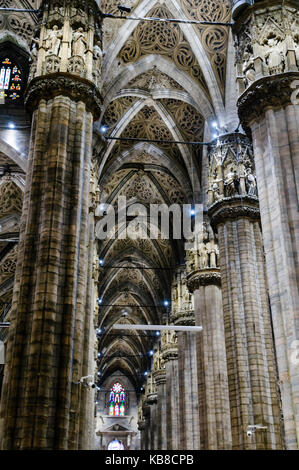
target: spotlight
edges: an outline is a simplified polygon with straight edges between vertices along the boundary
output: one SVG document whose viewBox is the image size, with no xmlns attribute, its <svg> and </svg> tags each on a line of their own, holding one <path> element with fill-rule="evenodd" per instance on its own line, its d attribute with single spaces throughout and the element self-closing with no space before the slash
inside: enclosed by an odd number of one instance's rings
<svg viewBox="0 0 299 470">
<path fill-rule="evenodd" d="M 99 359 L 101 357 L 101 353 L 99 352 L 97 356 Z"/>
<path fill-rule="evenodd" d="M 104 262 L 104 260 L 103 259 L 99 259 L 99 266 L 103 266 Z"/>
<path fill-rule="evenodd" d="M 197 215 L 196 214 L 196 211 L 193 207 L 190 211 L 190 215 L 193 216 Z"/>
<path fill-rule="evenodd" d="M 217 133 L 213 134 L 213 139 L 215 139 L 219 136 L 216 134 Z"/>
<path fill-rule="evenodd" d="M 218 124 L 215 120 L 212 124 L 212 127 L 216 129 L 218 128 Z"/>
<path fill-rule="evenodd" d="M 105 125 L 102 125 L 100 128 L 101 135 L 102 133 L 103 135 L 106 134 L 107 130 L 108 132 L 109 127 Z"/>
<path fill-rule="evenodd" d="M 97 329 L 97 334 L 101 334 L 102 333 L 102 329 L 100 328 Z"/>
<path fill-rule="evenodd" d="M 98 385 L 97 387 L 97 391 L 100 391 L 101 389 Z"/>
<path fill-rule="evenodd" d="M 148 372 L 146 370 L 144 373 L 144 376 L 147 376 L 148 374 Z"/>
<path fill-rule="evenodd" d="M 140 391 L 143 391 L 144 390 L 142 386 L 140 389 Z"/>
<path fill-rule="evenodd" d="M 153 356 L 154 353 L 153 350 L 151 350 L 148 352 L 149 356 Z"/>
<path fill-rule="evenodd" d="M 160 331 L 156 331 L 155 334 L 156 336 L 160 336 Z"/>
<path fill-rule="evenodd" d="M 164 300 L 163 304 L 165 307 L 169 306 L 169 301 L 168 300 Z"/>
<path fill-rule="evenodd" d="M 10 129 L 15 129 L 15 124 L 11 122 L 10 122 L 8 126 Z"/>
<path fill-rule="evenodd" d="M 99 376 L 101 376 L 101 372 L 99 370 L 97 374 Z"/>
<path fill-rule="evenodd" d="M 99 305 L 102 304 L 103 300 L 102 298 L 98 298 L 97 301 Z"/>
</svg>

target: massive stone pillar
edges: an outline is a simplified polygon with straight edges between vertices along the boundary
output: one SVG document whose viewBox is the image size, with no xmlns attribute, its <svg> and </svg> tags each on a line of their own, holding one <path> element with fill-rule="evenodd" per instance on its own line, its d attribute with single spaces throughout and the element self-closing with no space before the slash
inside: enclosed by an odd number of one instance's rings
<svg viewBox="0 0 299 470">
<path fill-rule="evenodd" d="M 100 192 L 98 187 L 97 174 L 97 162 L 92 160 L 90 187 L 88 229 L 88 264 L 87 283 L 85 321 L 84 322 L 84 336 L 83 355 L 82 376 L 84 377 L 96 372 L 97 346 L 96 328 L 98 323 L 98 307 L 97 303 L 98 291 L 99 263 L 97 249 L 95 242 L 95 233 L 96 211 L 100 198 Z M 83 450 L 90 449 L 95 449 L 95 389 L 83 387 L 81 391 L 80 423 L 79 428 L 79 449 Z"/>
<path fill-rule="evenodd" d="M 192 336 L 196 336 L 197 358 L 197 373 L 200 431 L 200 448 L 207 450 L 231 449 L 232 445 L 231 426 L 228 381 L 224 327 L 220 269 L 218 265 L 219 253 L 212 230 L 205 224 L 200 243 L 187 253 L 187 283 L 189 290 L 194 296 L 194 304 L 195 324 L 203 327 L 203 331 Z"/>
<path fill-rule="evenodd" d="M 277 387 L 277 378 L 269 308 L 265 276 L 263 244 L 260 227 L 259 212 L 251 144 L 245 136 L 238 134 L 221 136 L 211 147 L 209 153 L 211 188 L 210 196 L 212 204 L 209 209 L 212 227 L 218 232 L 226 348 L 233 449 L 278 449 L 282 447 L 281 438 L 279 398 Z M 246 436 L 247 426 L 260 424 L 268 429 L 258 430 L 250 437 Z"/>
<path fill-rule="evenodd" d="M 167 445 L 167 450 L 178 450 L 180 445 L 180 420 L 179 397 L 179 383 L 178 360 L 178 351 L 177 336 L 174 331 L 163 331 L 161 338 L 161 343 L 163 359 L 165 363 L 166 381 L 166 423 Z"/>
<path fill-rule="evenodd" d="M 157 431 L 158 427 L 157 422 L 158 418 L 157 413 L 157 391 L 155 382 L 152 372 L 148 376 L 147 382 L 145 390 L 145 396 L 143 409 L 143 413 L 146 419 L 145 429 L 146 437 L 146 450 L 155 450 L 157 445 Z"/>
<path fill-rule="evenodd" d="M 154 377 L 157 389 L 157 445 L 156 450 L 167 450 L 167 444 L 166 411 L 166 375 L 165 366 L 160 350 L 157 350 L 155 353 L 153 363 L 153 377 Z"/>
<path fill-rule="evenodd" d="M 85 2 L 59 0 L 45 4 L 38 39 L 34 40 L 31 79 L 27 89 L 26 104 L 33 114 L 29 161 L 17 267 L 3 391 L 1 402 L 1 449 L 79 449 L 80 427 L 80 413 L 82 386 L 80 382 L 86 362 L 84 358 L 86 319 L 86 300 L 89 274 L 87 261 L 88 257 L 89 193 L 93 122 L 100 112 L 101 99 L 93 79 L 99 64 L 99 56 L 94 50 L 97 40 L 97 21 L 100 17 L 96 2 L 89 0 Z"/>
<path fill-rule="evenodd" d="M 138 429 L 140 433 L 140 450 L 146 450 L 145 442 L 146 438 L 145 436 L 146 428 L 146 422 L 145 417 L 143 412 L 144 402 L 144 397 L 141 397 L 139 402 L 138 409 Z"/>
<path fill-rule="evenodd" d="M 299 260 L 298 256 L 299 240 L 299 218 L 298 203 L 299 131 L 299 9 L 298 2 L 294 0 L 266 2 L 258 2 L 236 17 L 235 33 L 237 42 L 237 62 L 239 69 L 240 98 L 238 102 L 239 114 L 242 126 L 252 133 L 260 206 L 269 290 L 277 358 L 287 449 L 297 449 L 299 442 L 299 369 L 298 365 L 299 325 Z"/>
<path fill-rule="evenodd" d="M 155 371 L 154 375 L 157 386 L 157 445 L 156 449 L 161 450 L 167 450 L 167 445 L 166 422 L 166 374 L 165 370 L 161 369 L 162 370 Z"/>
<path fill-rule="evenodd" d="M 197 338 L 194 333 L 189 333 L 177 332 L 178 342 L 178 362 L 179 384 L 180 439 L 179 448 L 184 449 L 195 450 L 200 448 L 200 436 L 199 413 L 198 395 L 197 374 L 197 351 L 196 342 Z M 185 271 L 180 268 L 177 271 L 172 289 L 172 321 L 175 325 L 190 326 L 194 326 L 195 322 L 194 317 L 193 297 L 190 293 L 187 288 Z"/>
</svg>

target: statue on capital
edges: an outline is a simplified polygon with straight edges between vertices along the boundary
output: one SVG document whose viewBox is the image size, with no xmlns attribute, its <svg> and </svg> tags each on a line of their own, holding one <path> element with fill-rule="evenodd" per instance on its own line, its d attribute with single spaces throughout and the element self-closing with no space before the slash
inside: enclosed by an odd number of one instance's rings
<svg viewBox="0 0 299 470">
<path fill-rule="evenodd" d="M 79 56 L 83 59 L 86 52 L 87 44 L 84 31 L 82 27 L 81 26 L 78 30 L 73 33 L 72 54 L 72 56 Z"/>
<path fill-rule="evenodd" d="M 61 42 L 61 40 L 63 36 L 61 31 L 57 25 L 54 25 L 52 29 L 48 31 L 47 35 L 44 40 L 45 48 L 49 55 L 52 54 L 58 56 Z"/>
</svg>

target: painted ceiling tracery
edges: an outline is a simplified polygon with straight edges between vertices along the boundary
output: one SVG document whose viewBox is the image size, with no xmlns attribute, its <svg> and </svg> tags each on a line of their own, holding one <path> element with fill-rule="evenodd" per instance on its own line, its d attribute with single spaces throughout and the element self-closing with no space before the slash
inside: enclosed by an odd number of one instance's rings
<svg viewBox="0 0 299 470">
<path fill-rule="evenodd" d="M 151 23 L 147 22 L 140 22 L 138 26 L 134 31 L 133 35 L 126 43 L 120 52 L 119 59 L 125 64 L 137 62 L 142 57 L 149 54 L 160 54 L 172 60 L 178 68 L 189 74 L 204 90 L 209 95 L 208 88 L 200 67 L 187 41 L 178 25 L 172 24 L 155 22 Z M 167 8 L 161 5 L 156 7 L 149 12 L 147 16 L 161 18 L 171 18 L 171 15 Z"/>
</svg>

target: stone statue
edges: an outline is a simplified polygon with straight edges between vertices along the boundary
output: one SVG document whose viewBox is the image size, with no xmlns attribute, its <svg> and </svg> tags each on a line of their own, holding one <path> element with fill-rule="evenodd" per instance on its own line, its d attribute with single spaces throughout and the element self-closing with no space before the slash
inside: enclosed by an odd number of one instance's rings
<svg viewBox="0 0 299 470">
<path fill-rule="evenodd" d="M 203 242 L 200 246 L 199 251 L 200 249 L 200 268 L 203 269 L 208 267 L 208 257 L 207 248 L 205 244 Z"/>
<path fill-rule="evenodd" d="M 246 86 L 250 86 L 255 80 L 255 75 L 254 60 L 252 54 L 247 50 L 245 50 L 244 55 L 243 62 L 243 66 L 242 70 L 246 81 Z"/>
<path fill-rule="evenodd" d="M 155 371 L 159 370 L 160 368 L 160 354 L 159 350 L 157 350 L 154 355 L 153 366 Z"/>
<path fill-rule="evenodd" d="M 31 47 L 31 62 L 34 63 L 37 61 L 38 49 L 39 44 L 39 40 L 33 38 L 32 40 Z"/>
<path fill-rule="evenodd" d="M 213 202 L 219 201 L 221 197 L 220 194 L 220 188 L 218 182 L 217 177 L 215 176 L 214 180 L 211 186 L 211 190 L 213 193 Z"/>
<path fill-rule="evenodd" d="M 83 59 L 86 51 L 87 43 L 85 36 L 84 31 L 82 27 L 80 27 L 77 31 L 73 33 L 72 54 L 72 56 L 79 56 Z"/>
<path fill-rule="evenodd" d="M 170 330 L 169 335 L 169 339 L 168 337 L 169 343 L 174 344 L 178 343 L 177 342 L 177 336 L 175 331 L 174 330 Z"/>
<path fill-rule="evenodd" d="M 99 45 L 101 43 L 99 42 L 97 43 L 96 43 L 93 49 L 94 70 L 94 76 L 96 80 L 97 83 L 101 73 L 102 57 L 102 51 Z"/>
<path fill-rule="evenodd" d="M 246 174 L 246 187 L 248 195 L 256 196 L 257 194 L 257 184 L 255 176 L 252 173 L 252 172 L 251 168 L 248 168 Z"/>
<path fill-rule="evenodd" d="M 52 54 L 58 56 L 59 51 L 61 42 L 61 40 L 63 37 L 62 33 L 59 29 L 57 25 L 54 25 L 52 29 L 47 31 L 49 32 L 48 33 L 44 40 L 45 44 L 45 48 L 48 53 L 48 54 Z"/>
<path fill-rule="evenodd" d="M 237 193 L 238 193 L 238 177 L 236 171 L 232 170 L 234 169 L 232 167 L 227 174 L 224 183 L 226 191 L 226 196 L 228 197 L 232 196 Z"/>
<path fill-rule="evenodd" d="M 265 43 L 270 49 L 266 54 L 265 56 L 266 62 L 268 66 L 270 75 L 275 74 L 282 73 L 284 69 L 284 57 L 283 53 L 279 49 L 278 45 L 279 41 L 279 39 L 275 37 L 276 38 L 268 38 Z"/>
</svg>

